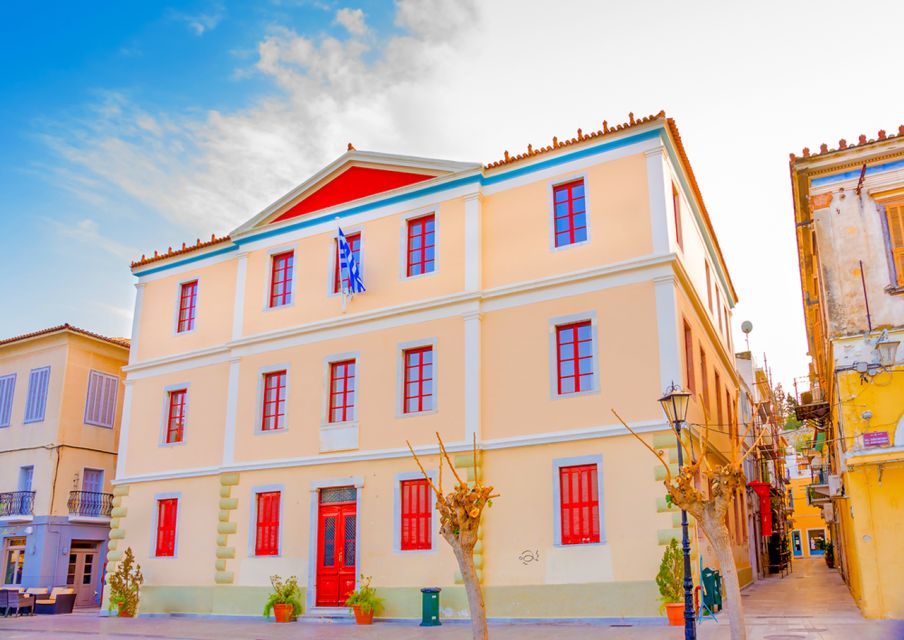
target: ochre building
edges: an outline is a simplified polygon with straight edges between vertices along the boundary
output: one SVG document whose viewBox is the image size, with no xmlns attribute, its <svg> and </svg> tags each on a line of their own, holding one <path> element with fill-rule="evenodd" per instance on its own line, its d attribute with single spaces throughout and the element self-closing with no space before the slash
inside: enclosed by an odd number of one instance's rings
<svg viewBox="0 0 904 640">
<path fill-rule="evenodd" d="M 138 288 L 116 488 L 116 528 L 111 532 L 111 568 L 131 546 L 145 574 L 140 611 L 260 615 L 272 574 L 299 576 L 308 615 L 337 613 L 361 574 L 369 575 L 386 601 L 385 617 L 419 618 L 422 587 L 440 586 L 443 617 L 467 617 L 467 604 L 453 555 L 439 535 L 432 500 L 405 443 L 410 442 L 436 477 L 438 431 L 462 472 L 494 486 L 500 496 L 487 512 L 476 556 L 491 618 L 634 618 L 660 615 L 655 577 L 665 543 L 680 535 L 678 513 L 666 504 L 660 463 L 613 418 L 613 408 L 675 462 L 675 441 L 656 401 L 672 381 L 694 390 L 689 422 L 701 425 L 705 405 L 715 429 L 712 455 L 718 457 L 737 430 L 737 387 L 729 325 L 736 295 L 674 122 L 661 114 L 567 139 L 486 165 L 350 150 L 230 234 L 147 257 L 133 264 Z M 337 262 L 337 227 L 349 240 L 367 290 L 345 299 Z M 750 580 L 746 536 L 735 535 L 743 580 Z"/>
</svg>

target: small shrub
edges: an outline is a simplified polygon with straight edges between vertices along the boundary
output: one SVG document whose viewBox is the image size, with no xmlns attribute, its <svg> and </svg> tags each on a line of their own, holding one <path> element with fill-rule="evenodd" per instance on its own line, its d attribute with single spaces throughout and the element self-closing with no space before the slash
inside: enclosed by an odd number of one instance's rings
<svg viewBox="0 0 904 640">
<path fill-rule="evenodd" d="M 681 602 L 683 597 L 683 557 L 677 541 L 673 538 L 664 551 L 659 571 L 656 577 L 656 583 L 660 591 L 661 611 L 665 609 L 665 604 L 677 603 Z"/>
<path fill-rule="evenodd" d="M 362 573 L 359 588 L 352 592 L 349 596 L 346 602 L 347 606 L 352 607 L 357 604 L 364 614 L 374 613 L 379 614 L 383 607 L 383 599 L 376 595 L 376 589 L 371 586 L 372 578 L 369 576 L 365 577 Z"/>
<path fill-rule="evenodd" d="M 140 567 L 135 562 L 134 554 L 129 546 L 125 551 L 123 558 L 119 563 L 115 572 L 109 578 L 110 592 L 110 610 L 112 611 L 114 606 L 120 609 L 129 616 L 134 616 L 137 611 L 139 600 L 139 593 L 143 578 Z"/>
<path fill-rule="evenodd" d="M 278 575 L 273 575 L 270 578 L 273 591 L 268 598 L 263 611 L 263 617 L 269 617 L 275 604 L 291 604 L 293 608 L 292 618 L 296 618 L 303 613 L 303 606 L 301 603 L 301 593 L 296 576 L 292 576 L 285 581 Z"/>
</svg>

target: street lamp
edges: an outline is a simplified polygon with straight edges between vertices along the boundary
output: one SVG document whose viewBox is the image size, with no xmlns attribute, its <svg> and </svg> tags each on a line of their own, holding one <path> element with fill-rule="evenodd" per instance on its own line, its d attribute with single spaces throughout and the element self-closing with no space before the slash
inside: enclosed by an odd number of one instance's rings
<svg viewBox="0 0 904 640">
<path fill-rule="evenodd" d="M 675 430 L 677 440 L 678 460 L 679 469 L 683 468 L 683 449 L 681 441 L 681 425 L 685 421 L 691 394 L 677 385 L 673 383 L 665 392 L 659 401 L 668 420 Z M 687 512 L 682 508 L 682 543 L 684 563 L 684 592 L 685 608 L 684 612 L 685 626 L 685 640 L 696 640 L 695 618 L 692 598 L 693 587 L 690 558 L 690 544 L 688 530 Z"/>
</svg>

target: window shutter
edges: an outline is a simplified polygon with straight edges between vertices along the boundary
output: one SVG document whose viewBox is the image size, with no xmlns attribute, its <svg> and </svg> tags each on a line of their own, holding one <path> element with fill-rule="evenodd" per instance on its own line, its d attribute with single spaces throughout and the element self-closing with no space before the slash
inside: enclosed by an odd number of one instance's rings
<svg viewBox="0 0 904 640">
<path fill-rule="evenodd" d="M 560 478 L 561 538 L 562 544 L 584 544 L 600 542 L 599 513 L 599 501 L 597 481 L 597 464 L 584 465 L 560 468 L 559 474 Z"/>
<path fill-rule="evenodd" d="M 898 287 L 904 287 L 904 203 L 886 206 L 886 213 L 887 217 L 897 283 Z"/>
<path fill-rule="evenodd" d="M 39 422 L 44 420 L 50 371 L 50 367 L 43 367 L 45 368 L 35 369 L 30 372 L 25 415 L 25 422 Z"/>
<path fill-rule="evenodd" d="M 118 392 L 118 377 L 109 375 L 92 370 L 89 374 L 89 379 L 85 413 L 85 424 L 113 428 L 115 409 Z"/>
<path fill-rule="evenodd" d="M 400 487 L 401 512 L 400 533 L 400 549 L 405 550 L 428 550 L 432 548 L 432 514 L 429 496 L 429 486 L 426 480 L 418 480 L 402 481 Z"/>
<path fill-rule="evenodd" d="M 257 513 L 255 555 L 279 555 L 279 537 L 280 515 L 279 510 L 280 492 L 263 492 L 257 494 Z"/>
<path fill-rule="evenodd" d="M 167 557 L 175 556 L 175 545 L 176 523 L 178 500 L 177 498 L 158 500 L 158 512 L 157 533 L 156 556 Z"/>
<path fill-rule="evenodd" d="M 16 376 L 14 373 L 0 378 L 0 427 L 6 427 L 10 426 L 11 414 Z"/>
</svg>

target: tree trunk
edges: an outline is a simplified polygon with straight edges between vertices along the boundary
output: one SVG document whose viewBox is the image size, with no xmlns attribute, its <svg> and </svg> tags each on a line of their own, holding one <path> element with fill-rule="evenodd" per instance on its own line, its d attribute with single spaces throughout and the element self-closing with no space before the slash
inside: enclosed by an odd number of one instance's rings
<svg viewBox="0 0 904 640">
<path fill-rule="evenodd" d="M 719 517 L 710 509 L 706 509 L 703 514 L 703 518 L 698 521 L 704 533 L 711 544 L 719 562 L 720 570 L 725 586 L 725 592 L 730 631 L 732 640 L 746 640 L 746 628 L 744 619 L 738 575 L 732 551 L 730 537 L 724 518 Z"/>
<path fill-rule="evenodd" d="M 464 549 L 458 541 L 449 540 L 457 560 L 466 590 L 472 624 L 472 640 L 488 640 L 488 632 L 487 619 L 483 593 L 478 578 L 473 557 L 473 546 Z"/>
</svg>

